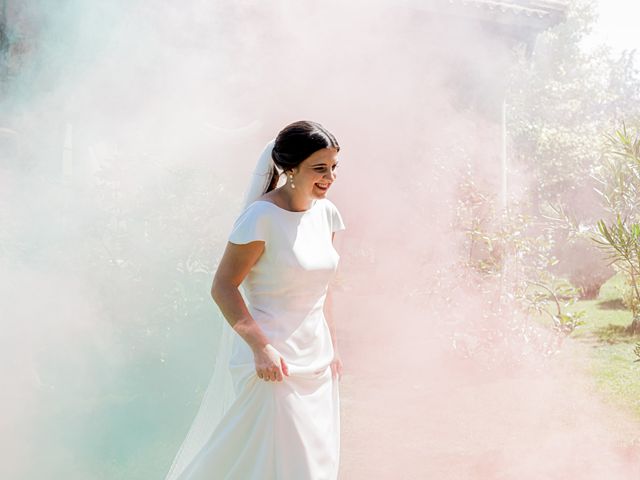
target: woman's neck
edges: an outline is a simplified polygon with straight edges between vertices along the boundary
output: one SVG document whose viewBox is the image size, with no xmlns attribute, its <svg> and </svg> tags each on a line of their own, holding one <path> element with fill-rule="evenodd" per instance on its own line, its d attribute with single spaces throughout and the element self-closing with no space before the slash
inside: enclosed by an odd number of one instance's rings
<svg viewBox="0 0 640 480">
<path fill-rule="evenodd" d="M 314 199 L 306 196 L 304 198 L 300 198 L 298 192 L 292 192 L 293 189 L 289 188 L 286 185 L 269 192 L 273 194 L 271 198 L 280 201 L 279 206 L 288 210 L 295 211 L 304 211 L 310 209 L 313 203 Z"/>
</svg>

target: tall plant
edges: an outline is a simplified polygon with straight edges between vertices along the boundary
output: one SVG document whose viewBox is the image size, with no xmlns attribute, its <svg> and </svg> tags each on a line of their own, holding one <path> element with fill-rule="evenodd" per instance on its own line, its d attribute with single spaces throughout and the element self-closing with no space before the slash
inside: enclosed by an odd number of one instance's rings
<svg viewBox="0 0 640 480">
<path fill-rule="evenodd" d="M 603 201 L 603 206 L 613 219 L 608 221 L 602 219 L 598 221 L 596 234 L 593 238 L 597 245 L 607 253 L 610 261 L 618 271 L 624 272 L 629 291 L 624 300 L 633 315 L 633 322 L 627 329 L 633 334 L 640 333 L 640 135 L 636 132 L 631 134 L 623 124 L 622 129 L 618 130 L 612 135 L 608 135 L 608 149 L 600 168 L 594 176 L 601 186 L 597 190 Z"/>
</svg>

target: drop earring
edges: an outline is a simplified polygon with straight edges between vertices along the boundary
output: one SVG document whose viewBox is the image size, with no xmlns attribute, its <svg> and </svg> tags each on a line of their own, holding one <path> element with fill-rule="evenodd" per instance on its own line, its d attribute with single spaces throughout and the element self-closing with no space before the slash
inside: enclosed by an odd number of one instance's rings
<svg viewBox="0 0 640 480">
<path fill-rule="evenodd" d="M 291 188 L 295 188 L 295 184 L 293 182 L 293 176 L 290 172 L 289 176 Z"/>
</svg>

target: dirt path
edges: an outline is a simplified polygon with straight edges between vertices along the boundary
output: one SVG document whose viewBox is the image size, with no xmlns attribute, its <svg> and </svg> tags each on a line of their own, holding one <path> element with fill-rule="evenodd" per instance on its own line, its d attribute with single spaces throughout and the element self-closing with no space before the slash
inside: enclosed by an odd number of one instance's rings
<svg viewBox="0 0 640 480">
<path fill-rule="evenodd" d="M 568 341 L 561 352 L 544 369 L 526 368 L 508 372 L 481 372 L 471 362 L 452 359 L 436 341 L 417 336 L 413 328 L 388 330 L 388 326 L 378 325 L 363 327 L 364 320 L 354 319 L 343 332 L 342 355 L 345 361 L 346 373 L 341 383 L 342 423 L 341 480 L 403 479 L 478 480 L 508 479 L 527 480 L 571 479 L 582 480 L 640 479 L 640 424 L 635 418 L 604 404 L 579 363 L 587 346 Z"/>
</svg>

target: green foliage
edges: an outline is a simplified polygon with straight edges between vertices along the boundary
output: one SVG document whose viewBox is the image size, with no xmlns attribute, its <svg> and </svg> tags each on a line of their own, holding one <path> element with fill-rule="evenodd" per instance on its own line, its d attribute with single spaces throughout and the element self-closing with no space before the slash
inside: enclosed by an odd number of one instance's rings
<svg viewBox="0 0 640 480">
<path fill-rule="evenodd" d="M 531 311 L 541 315 L 548 315 L 552 321 L 553 329 L 560 335 L 566 336 L 570 334 L 579 326 L 584 324 L 583 319 L 586 313 L 582 310 L 572 311 L 569 308 L 576 303 L 579 297 L 577 289 L 567 281 L 560 280 L 552 283 L 528 282 L 528 286 L 538 288 L 529 288 L 522 297 L 524 305 Z"/>
<path fill-rule="evenodd" d="M 606 253 L 610 263 L 625 274 L 628 288 L 623 297 L 626 306 L 632 311 L 634 320 L 630 328 L 634 331 L 640 331 L 640 221 L 639 215 L 640 171 L 640 138 L 637 134 L 631 134 L 623 124 L 623 128 L 618 130 L 612 135 L 607 136 L 609 143 L 608 155 L 604 157 L 602 167 L 597 173 L 597 178 L 602 187 L 598 190 L 606 211 L 616 218 L 611 223 L 601 219 L 596 224 L 596 233 L 592 240 Z"/>
<path fill-rule="evenodd" d="M 640 138 L 637 133 L 632 134 L 623 123 L 622 128 L 606 136 L 607 144 L 599 165 L 594 167 L 592 177 L 600 185 L 595 191 L 601 200 L 602 210 L 615 220 L 598 219 L 593 225 L 581 223 L 563 205 L 549 206 L 550 213 L 545 214 L 545 218 L 555 223 L 555 229 L 567 231 L 566 237 L 570 242 L 582 237 L 587 238 L 605 254 L 604 260 L 624 275 L 624 281 L 619 289 L 622 302 L 632 313 L 633 319 L 628 331 L 640 334 L 640 196 Z"/>
<path fill-rule="evenodd" d="M 634 52 L 625 52 L 617 56 L 604 46 L 586 50 L 583 42 L 594 24 L 595 14 L 592 2 L 576 0 L 570 3 L 566 21 L 542 33 L 537 39 L 535 50 L 530 58 L 523 55 L 512 72 L 507 97 L 507 123 L 510 169 L 516 183 L 523 185 L 523 196 L 528 199 L 531 214 L 550 220 L 554 230 L 552 237 L 555 245 L 549 253 L 562 260 L 552 269 L 556 275 L 568 278 L 579 289 L 582 298 L 595 298 L 601 285 L 611 274 L 611 269 L 591 241 L 596 221 L 604 215 L 606 207 L 598 193 L 605 192 L 614 204 L 619 197 L 608 178 L 617 176 L 620 185 L 628 175 L 637 176 L 638 169 L 629 172 L 620 168 L 623 163 L 608 151 L 611 141 L 601 133 L 610 131 L 624 118 L 633 121 L 638 119 L 637 105 L 640 101 L 640 81 Z M 623 217 L 631 210 L 639 211 L 640 191 L 628 187 L 625 202 L 629 207 L 624 211 L 617 209 Z M 618 153 L 625 155 L 639 146 L 622 142 Z M 548 211 L 548 205 L 555 205 L 558 211 Z"/>
<path fill-rule="evenodd" d="M 615 58 L 609 49 L 601 47 L 586 51 L 582 42 L 589 33 L 595 18 L 592 4 L 575 0 L 571 5 L 565 22 L 539 36 L 534 54 L 530 59 L 523 57 L 512 73 L 508 95 L 508 129 L 511 142 L 510 157 L 514 167 L 523 169 L 528 176 L 532 176 L 529 194 L 534 205 L 560 200 L 578 209 L 583 203 L 577 199 L 593 198 L 592 185 L 585 179 L 594 167 L 599 164 L 603 145 L 602 132 L 610 130 L 622 117 L 632 121 L 638 118 L 637 106 L 640 101 L 640 81 L 633 52 L 626 52 Z M 580 216 L 589 216 L 593 209 L 587 204 Z"/>
<path fill-rule="evenodd" d="M 640 291 L 638 283 L 640 276 L 640 224 L 630 224 L 624 221 L 619 216 L 614 224 L 608 225 L 602 220 L 597 223 L 599 236 L 592 238 L 601 248 L 607 252 L 609 260 L 621 271 L 625 274 L 625 287 L 621 292 L 623 302 L 632 312 L 635 320 L 640 312 Z"/>
<path fill-rule="evenodd" d="M 613 135 L 607 133 L 607 151 L 599 165 L 592 176 L 598 183 L 596 190 L 604 204 L 605 209 L 612 214 L 626 218 L 637 218 L 640 206 L 640 136 L 631 134 L 624 123 L 622 129 L 616 131 Z"/>
<path fill-rule="evenodd" d="M 606 249 L 609 252 L 611 261 L 619 261 L 620 268 L 630 273 L 637 272 L 638 262 L 639 256 L 640 224 L 630 224 L 624 220 L 618 215 L 616 222 L 608 226 L 602 219 L 596 223 L 600 237 L 593 238 L 595 242 Z"/>
<path fill-rule="evenodd" d="M 520 279 L 530 279 L 540 280 L 539 274 L 557 263 L 557 259 L 550 254 L 554 241 L 535 218 L 525 213 L 525 207 L 515 202 L 511 205 L 509 211 L 496 208 L 497 196 L 490 189 L 479 185 L 469 169 L 463 174 L 459 185 L 457 211 L 457 228 L 464 232 L 467 240 L 466 247 L 467 252 L 466 265 L 479 273 L 494 277 L 504 275 L 506 267 Z"/>
<path fill-rule="evenodd" d="M 478 184 L 468 167 L 459 185 L 457 216 L 457 227 L 465 233 L 467 253 L 463 265 L 481 277 L 499 282 L 502 290 L 499 303 L 502 308 L 508 308 L 513 316 L 523 314 L 528 317 L 541 314 L 548 315 L 552 322 L 552 329 L 557 338 L 545 345 L 545 353 L 554 353 L 561 345 L 563 339 L 582 324 L 583 312 L 568 311 L 580 296 L 578 289 L 565 280 L 556 278 L 549 270 L 559 261 L 551 254 L 554 243 L 546 224 L 525 213 L 526 206 L 513 202 L 508 210 L 500 210 L 496 207 L 497 197 Z M 519 326 L 530 335 L 530 331 L 525 327 Z"/>
</svg>

